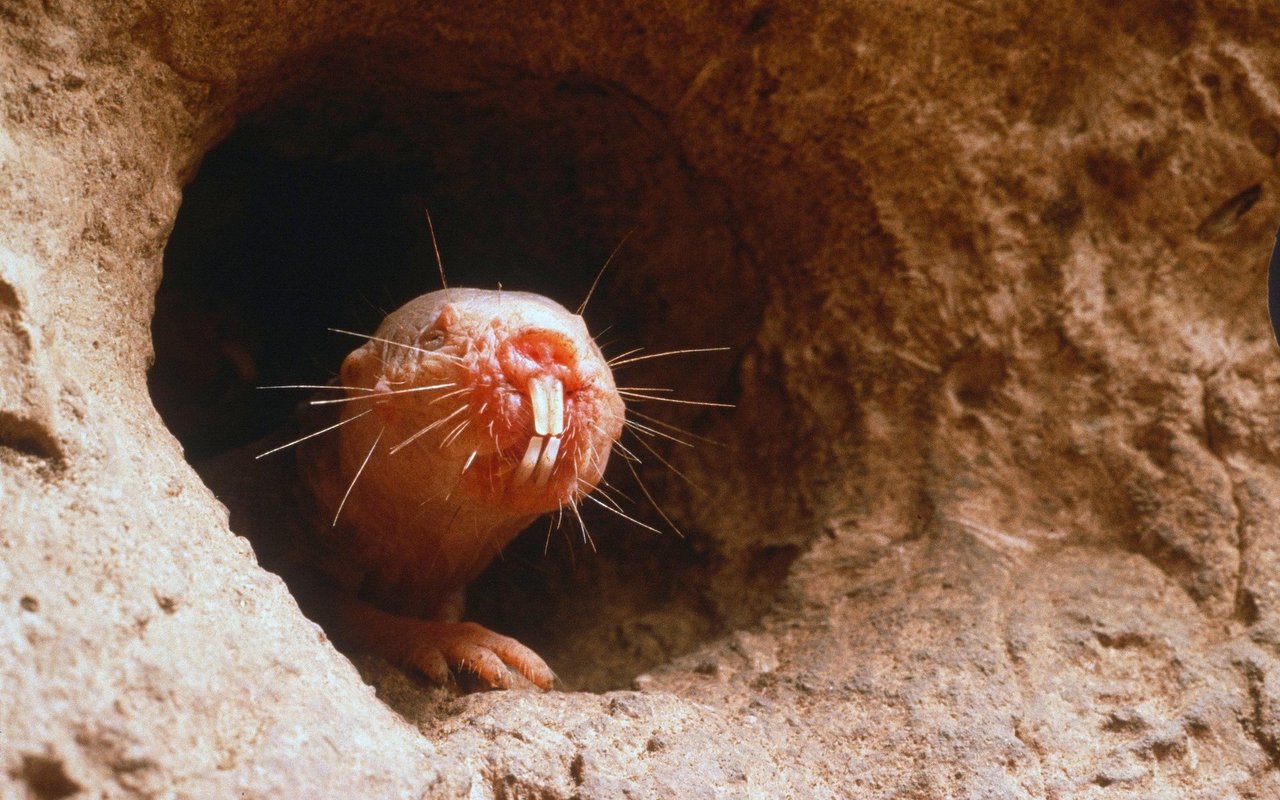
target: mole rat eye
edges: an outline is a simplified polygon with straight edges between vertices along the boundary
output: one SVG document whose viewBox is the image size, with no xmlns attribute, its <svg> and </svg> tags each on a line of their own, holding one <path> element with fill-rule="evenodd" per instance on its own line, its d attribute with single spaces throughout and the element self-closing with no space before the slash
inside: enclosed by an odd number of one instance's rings
<svg viewBox="0 0 1280 800">
<path fill-rule="evenodd" d="M 424 331 L 418 339 L 417 346 L 423 349 L 432 350 L 438 349 L 443 345 L 445 338 L 444 331 L 432 328 Z"/>
<path fill-rule="evenodd" d="M 458 313 L 452 304 L 446 304 L 441 310 L 436 319 L 422 331 L 417 340 L 417 346 L 424 349 L 433 350 L 440 348 L 444 343 L 447 331 L 456 325 L 458 321 Z"/>
</svg>

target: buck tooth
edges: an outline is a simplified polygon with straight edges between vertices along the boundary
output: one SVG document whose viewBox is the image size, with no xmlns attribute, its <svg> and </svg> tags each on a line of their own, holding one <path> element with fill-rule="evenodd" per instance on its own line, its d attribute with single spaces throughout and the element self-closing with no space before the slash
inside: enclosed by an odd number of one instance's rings
<svg viewBox="0 0 1280 800">
<path fill-rule="evenodd" d="M 546 436 L 549 431 L 549 413 L 550 399 L 548 395 L 548 388 L 543 377 L 535 377 L 529 381 L 528 392 L 533 418 L 534 431 L 537 436 Z"/>
<path fill-rule="evenodd" d="M 545 439 L 538 437 L 531 437 L 521 461 L 512 477 L 512 482 L 518 484 L 526 482 L 530 479 L 539 463 Z"/>
<path fill-rule="evenodd" d="M 551 437 L 546 440 L 546 445 L 539 460 L 535 480 L 535 484 L 540 487 L 545 486 L 550 479 L 554 470 L 561 441 L 559 437 Z"/>
<path fill-rule="evenodd" d="M 565 420 L 564 387 L 560 380 L 550 379 L 548 410 L 549 434 L 553 436 L 559 436 L 564 432 Z"/>
</svg>

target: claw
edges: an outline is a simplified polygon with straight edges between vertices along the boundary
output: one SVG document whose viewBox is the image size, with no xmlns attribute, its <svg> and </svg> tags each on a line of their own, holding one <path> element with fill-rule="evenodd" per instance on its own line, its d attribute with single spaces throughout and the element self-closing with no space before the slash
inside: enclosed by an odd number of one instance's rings
<svg viewBox="0 0 1280 800">
<path fill-rule="evenodd" d="M 553 687 L 555 675 L 538 655 L 516 640 L 493 632 L 476 623 L 459 623 L 426 623 L 418 647 L 412 660 L 418 662 L 425 659 L 426 666 L 437 668 L 440 663 L 445 663 L 456 672 L 473 674 L 491 688 L 511 688 L 514 684 L 514 672 L 544 691 Z M 435 679 L 420 663 L 413 664 L 430 678 Z"/>
<path fill-rule="evenodd" d="M 471 673 L 489 687 L 503 688 L 512 687 L 517 673 L 541 689 L 550 689 L 555 681 L 554 673 L 536 653 L 516 640 L 496 633 L 478 624 L 429 621 L 399 616 L 383 611 L 353 597 L 342 596 L 335 599 L 334 636 L 347 647 L 384 657 L 400 667 L 417 670 L 436 683 L 449 684 L 452 675 Z"/>
</svg>

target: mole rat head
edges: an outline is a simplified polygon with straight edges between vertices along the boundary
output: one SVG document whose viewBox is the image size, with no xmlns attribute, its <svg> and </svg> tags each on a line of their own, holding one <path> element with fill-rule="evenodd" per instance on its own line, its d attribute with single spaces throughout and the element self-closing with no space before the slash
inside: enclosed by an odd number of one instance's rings
<svg viewBox="0 0 1280 800">
<path fill-rule="evenodd" d="M 364 356 L 351 355 L 343 369 L 344 384 L 391 392 L 377 407 L 386 425 L 390 452 L 431 461 L 433 471 L 447 470 L 459 474 L 458 489 L 490 502 L 500 502 L 522 513 L 543 513 L 576 500 L 596 487 L 623 424 L 624 408 L 607 363 L 579 316 L 543 296 L 521 292 L 449 289 L 422 296 L 393 313 L 383 323 Z"/>
</svg>

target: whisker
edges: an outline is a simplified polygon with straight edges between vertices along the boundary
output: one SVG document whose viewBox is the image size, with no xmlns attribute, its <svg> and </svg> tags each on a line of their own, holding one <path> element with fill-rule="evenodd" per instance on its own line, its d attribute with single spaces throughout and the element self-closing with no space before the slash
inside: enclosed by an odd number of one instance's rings
<svg viewBox="0 0 1280 800">
<path fill-rule="evenodd" d="M 694 482 L 683 473 L 675 467 L 647 442 L 637 436 L 636 441 L 643 446 L 656 458 L 665 466 L 689 485 L 703 495 L 707 496 L 708 492 Z M 639 463 L 639 458 L 635 460 Z"/>
<path fill-rule="evenodd" d="M 465 386 L 464 387 L 440 396 L 429 401 L 428 405 L 432 405 L 445 399 L 472 391 L 473 387 Z"/>
<path fill-rule="evenodd" d="M 372 335 L 360 333 L 338 328 L 328 328 L 329 331 L 403 348 L 433 357 L 461 362 L 463 359 L 459 356 L 428 349 Z"/>
<path fill-rule="evenodd" d="M 595 487 L 595 492 L 600 496 L 595 498 L 595 499 L 604 503 L 611 509 L 619 513 L 623 513 L 621 505 L 615 500 L 605 493 L 600 491 L 600 486 Z"/>
<path fill-rule="evenodd" d="M 308 434 L 284 444 L 259 454 L 253 458 L 258 459 L 295 445 L 314 437 L 333 430 L 356 420 L 370 413 L 372 408 L 354 416 L 314 432 Z"/>
<path fill-rule="evenodd" d="M 464 418 L 462 422 L 451 431 L 441 442 L 441 449 L 446 448 L 456 440 L 471 422 L 470 418 Z"/>
<path fill-rule="evenodd" d="M 618 449 L 623 456 L 625 460 L 632 461 L 639 463 L 643 463 L 641 459 L 633 452 L 628 448 L 619 440 L 614 442 L 612 446 Z"/>
<path fill-rule="evenodd" d="M 630 462 L 625 462 L 642 491 L 654 509 L 680 538 L 684 538 L 683 532 L 674 523 L 656 501 L 642 480 L 634 465 Z"/>
<path fill-rule="evenodd" d="M 628 358 L 617 357 L 606 362 L 613 369 L 626 365 L 642 361 L 676 355 L 728 351 L 733 348 L 725 346 L 720 347 L 694 348 L 667 351 Z"/>
<path fill-rule="evenodd" d="M 391 449 L 388 454 L 393 455 L 417 439 L 434 429 L 444 424 L 466 410 L 468 406 L 464 404 L 458 407 L 455 411 L 444 417 L 429 424 L 413 434 L 408 438 Z"/>
<path fill-rule="evenodd" d="M 345 493 L 338 507 L 333 520 L 332 526 L 335 527 L 341 513 L 349 496 L 372 456 L 385 431 L 385 427 L 379 431 L 361 465 L 355 474 Z"/>
<path fill-rule="evenodd" d="M 657 392 L 670 393 L 674 391 L 673 389 L 665 387 L 645 387 L 623 386 L 616 387 L 619 392 Z"/>
<path fill-rule="evenodd" d="M 378 390 L 365 387 L 352 386 L 350 387 L 337 384 L 314 385 L 310 384 L 295 384 L 293 385 L 276 385 L 258 386 L 257 389 L 269 390 L 286 389 L 330 390 L 343 390 L 369 392 L 374 392 Z"/>
<path fill-rule="evenodd" d="M 657 397 L 650 395 L 641 394 L 631 390 L 626 390 L 618 389 L 619 394 L 635 400 L 665 402 L 677 404 L 722 408 L 736 408 L 733 404 L 720 403 L 705 401 L 696 401 L 671 398 Z"/>
<path fill-rule="evenodd" d="M 618 508 L 622 508 L 621 504 L 614 498 L 610 492 L 617 494 L 630 503 L 634 503 L 634 500 L 616 486 L 603 480 L 595 487 L 595 491 Z"/>
<path fill-rule="evenodd" d="M 606 260 L 597 274 L 586 296 L 575 312 L 579 316 L 583 313 L 603 274 L 621 248 L 635 231 L 634 226 L 622 239 L 614 249 Z"/>
<path fill-rule="evenodd" d="M 461 484 L 465 477 L 465 471 L 462 471 L 452 483 L 448 490 L 443 497 L 443 502 L 448 502 L 451 498 L 453 493 Z M 423 501 L 424 506 L 429 501 Z"/>
<path fill-rule="evenodd" d="M 628 416 L 632 416 L 639 417 L 651 423 L 688 437 L 692 439 L 712 445 L 721 447 L 725 446 L 723 442 L 702 436 L 648 414 L 643 413 L 632 408 L 627 410 Z"/>
<path fill-rule="evenodd" d="M 634 518 L 612 507 L 596 498 L 592 495 L 588 494 L 583 498 L 593 502 L 611 512 L 647 530 L 651 531 L 660 535 L 661 531 Z"/>
<path fill-rule="evenodd" d="M 567 526 L 562 526 L 564 506 L 557 510 L 559 511 L 556 522 L 556 528 L 562 532 L 567 546 L 567 553 L 569 557 L 571 567 L 576 568 L 576 554 L 573 546 L 574 542 L 571 536 Z M 570 507 L 575 509 L 576 515 L 576 504 L 571 503 Z M 579 516 L 579 521 L 581 524 L 581 519 Z M 584 541 L 588 538 L 584 536 Z M 585 526 L 583 528 L 585 534 Z"/>
<path fill-rule="evenodd" d="M 610 359 L 606 359 L 606 364 L 611 367 L 622 359 L 644 350 L 644 347 L 637 347 L 624 352 Z M 601 334 L 597 334 L 598 337 Z"/>
<path fill-rule="evenodd" d="M 687 447 L 694 447 L 694 445 L 670 434 L 660 431 L 631 419 L 626 419 L 623 423 L 636 431 L 648 435 L 661 437 Z"/>
<path fill-rule="evenodd" d="M 589 532 L 579 509 L 578 504 L 574 503 L 569 505 L 580 526 L 583 534 L 584 542 L 589 544 L 593 552 L 597 552 L 594 541 Z M 585 497 L 590 497 L 590 495 L 582 495 Z"/>
<path fill-rule="evenodd" d="M 478 451 L 473 451 L 467 459 L 462 468 L 461 474 L 465 474 L 466 472 L 471 466 L 477 457 L 478 455 Z"/>
<path fill-rule="evenodd" d="M 441 281 L 442 288 L 447 289 L 448 285 L 446 280 L 445 273 L 431 215 L 428 209 L 424 209 L 429 229 L 431 239 Z"/>
<path fill-rule="evenodd" d="M 321 399 L 309 401 L 309 405 L 323 405 L 334 404 L 364 400 L 376 400 L 383 397 L 421 392 L 441 389 L 458 385 L 451 382 L 442 384 L 436 384 L 405 389 L 389 390 L 382 391 L 370 390 L 373 394 L 353 397 Z"/>
<path fill-rule="evenodd" d="M 404 348 L 413 351 L 429 355 L 439 355 L 436 351 L 429 350 L 416 346 L 372 335 L 360 333 L 343 329 L 333 328 L 328 328 L 329 331 Z"/>
<path fill-rule="evenodd" d="M 366 306 L 376 314 L 379 319 L 385 318 L 389 314 L 389 310 L 376 303 L 362 290 L 359 293 Z"/>
</svg>

